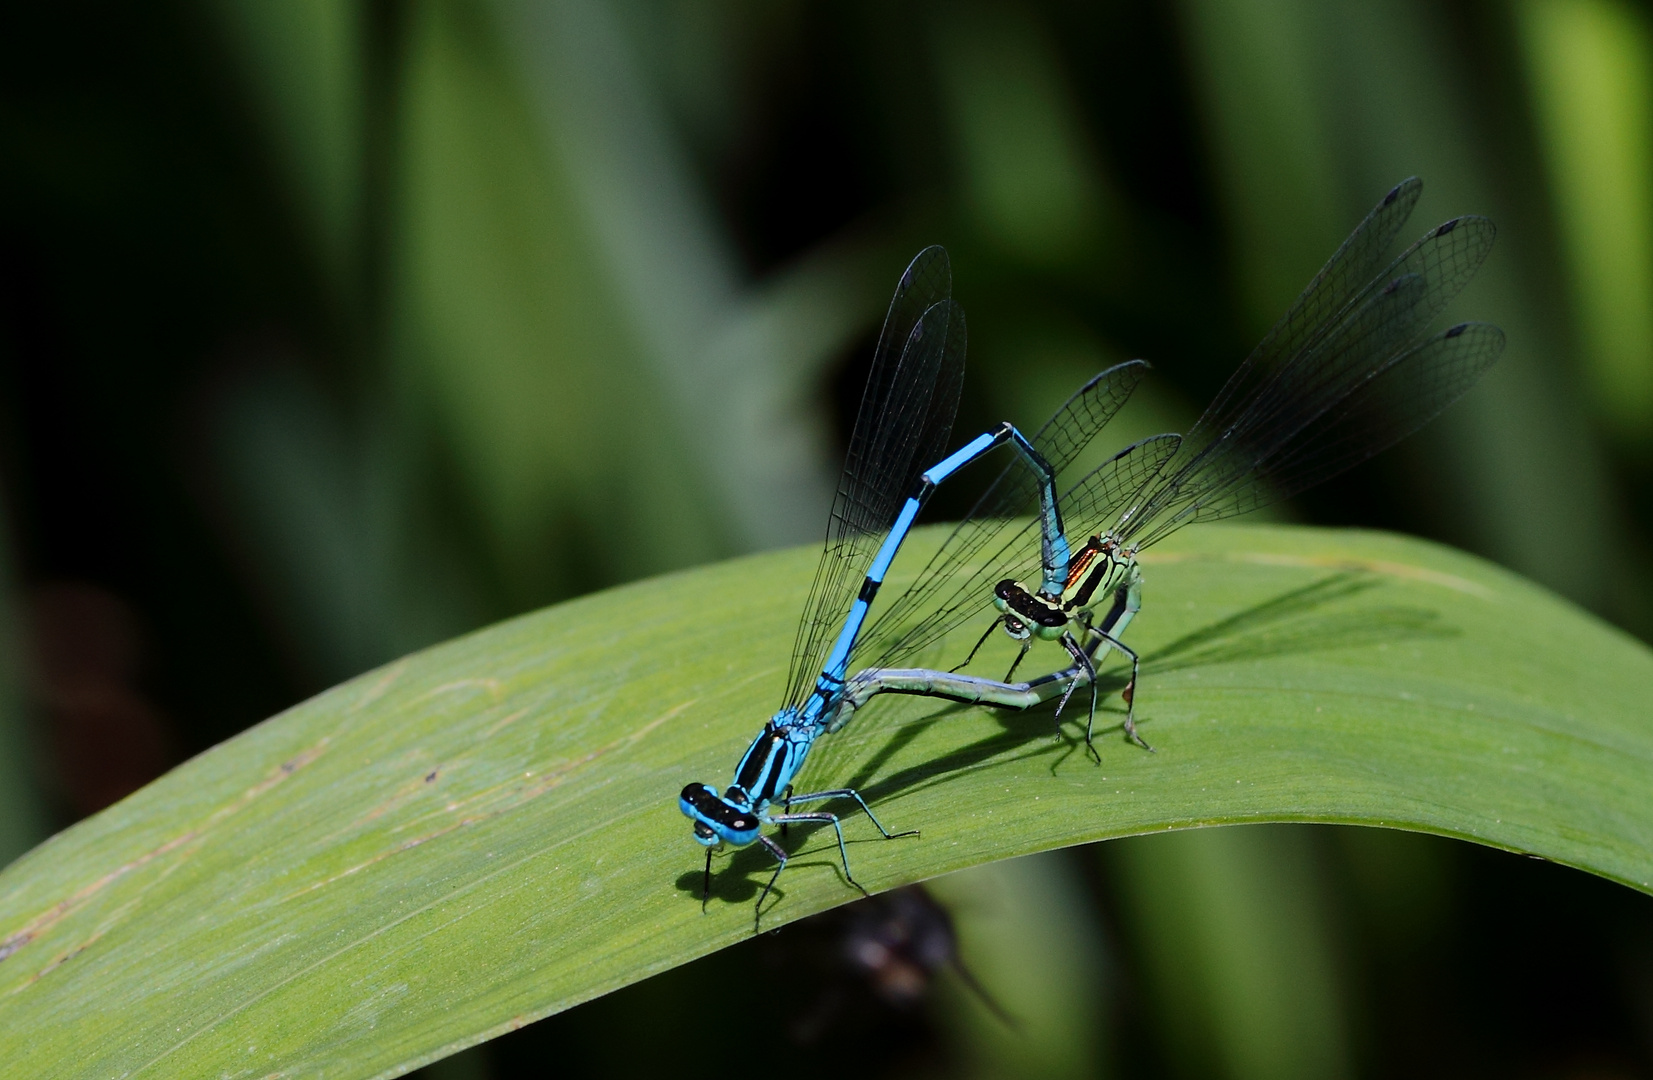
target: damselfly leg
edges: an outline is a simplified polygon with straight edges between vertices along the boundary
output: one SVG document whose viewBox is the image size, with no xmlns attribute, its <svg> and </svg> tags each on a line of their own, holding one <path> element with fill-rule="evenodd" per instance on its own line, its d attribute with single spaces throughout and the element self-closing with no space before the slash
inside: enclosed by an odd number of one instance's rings
<svg viewBox="0 0 1653 1080">
<path fill-rule="evenodd" d="M 1009 682 L 1017 669 L 1030 650 L 1032 642 L 1032 637 L 1023 637 L 1020 642 L 1018 653 L 1008 669 L 1002 681 Z"/>
<path fill-rule="evenodd" d="M 892 839 L 920 835 L 919 830 L 915 829 L 892 833 L 884 827 L 861 795 L 855 789 L 843 788 L 807 794 L 791 796 L 788 805 L 789 810 L 791 803 L 800 803 L 812 801 L 821 801 L 836 798 L 848 798 L 853 800 L 878 830 L 884 839 Z"/>
<path fill-rule="evenodd" d="M 952 673 L 956 673 L 969 666 L 981 648 L 997 630 L 1001 628 L 1003 621 L 1001 617 L 989 624 L 987 628 L 972 648 L 963 661 L 948 670 Z"/>
<path fill-rule="evenodd" d="M 790 823 L 821 822 L 830 824 L 834 830 L 846 882 L 866 895 L 867 891 L 853 876 L 848 863 L 846 843 L 839 816 L 824 810 L 799 813 L 789 812 L 768 816 L 767 820 L 784 828 Z M 893 833 L 884 827 L 861 795 L 853 789 L 845 788 L 798 795 L 789 795 L 784 805 L 789 809 L 794 804 L 838 798 L 851 798 L 878 830 L 882 838 L 887 840 L 920 835 L 917 829 Z M 785 853 L 777 856 L 781 864 L 772 875 L 758 899 L 755 910 L 755 930 L 761 917 L 762 906 L 786 862 Z M 765 845 L 772 853 L 780 850 L 779 845 L 765 839 Z"/>
</svg>

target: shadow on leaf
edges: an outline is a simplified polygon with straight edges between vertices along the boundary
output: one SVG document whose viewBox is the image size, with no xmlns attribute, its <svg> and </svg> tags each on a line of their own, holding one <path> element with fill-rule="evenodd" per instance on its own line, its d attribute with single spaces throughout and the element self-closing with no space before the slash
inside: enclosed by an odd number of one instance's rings
<svg viewBox="0 0 1653 1080">
<path fill-rule="evenodd" d="M 1369 606 L 1333 611 L 1325 609 L 1361 598 L 1383 584 L 1380 576 L 1348 570 L 1293 589 L 1181 637 L 1142 657 L 1142 676 L 1209 666 L 1407 641 L 1452 638 L 1461 632 L 1443 620 L 1440 612 L 1423 607 Z M 923 789 L 957 776 L 1012 761 L 1049 757 L 1053 773 L 1081 748 L 1080 740 L 1063 737 L 1052 718 L 1053 702 L 1029 711 L 995 710 L 1003 725 L 1001 731 L 874 781 L 884 766 L 931 727 L 978 706 L 947 703 L 928 715 L 900 726 L 857 770 L 845 785 L 860 791 L 870 804 Z M 774 869 L 774 860 L 757 845 L 732 852 L 722 866 L 714 857 L 711 895 L 713 900 L 751 902 Z M 1098 675 L 1098 735 L 1123 732 L 1124 707 L 1100 703 L 1125 686 L 1126 674 L 1116 667 Z M 794 853 L 788 869 L 827 863 L 843 877 L 830 834 L 824 846 L 808 850 L 806 862 Z M 786 847 L 799 854 L 825 823 L 794 824 Z M 1081 689 L 1068 704 L 1062 722 L 1084 724 L 1089 699 Z M 699 898 L 704 884 L 702 871 L 680 875 L 676 887 Z M 845 837 L 850 847 L 884 838 Z M 1146 727 L 1152 719 L 1139 714 L 1138 727 Z M 1104 712 L 1117 719 L 1103 727 Z M 779 882 L 771 895 L 785 896 Z M 858 812 L 840 814 L 846 822 Z"/>
</svg>

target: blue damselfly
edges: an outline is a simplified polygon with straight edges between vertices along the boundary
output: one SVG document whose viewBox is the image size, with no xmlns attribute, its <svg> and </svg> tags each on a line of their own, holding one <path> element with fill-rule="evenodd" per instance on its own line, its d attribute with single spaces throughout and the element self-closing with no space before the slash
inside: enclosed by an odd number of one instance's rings
<svg viewBox="0 0 1653 1080">
<path fill-rule="evenodd" d="M 738 763 L 733 781 L 720 792 L 707 784 L 689 784 L 680 794 L 679 809 L 692 820 L 695 839 L 706 847 L 705 889 L 709 895 L 712 854 L 717 847 L 762 844 L 778 863 L 756 904 L 758 912 L 788 859 L 786 851 L 760 831 L 766 826 L 818 821 L 834 828 L 847 882 L 865 892 L 850 872 L 839 817 L 824 810 L 793 812 L 793 805 L 840 799 L 852 800 L 887 840 L 911 834 L 886 831 L 860 794 L 848 787 L 794 794 L 793 782 L 815 741 L 839 715 L 850 663 L 857 651 L 865 618 L 889 567 L 918 512 L 938 484 L 997 447 L 1011 444 L 1020 460 L 995 484 L 996 497 L 1024 506 L 1037 505 L 1051 544 L 1065 545 L 1055 501 L 1055 478 L 1123 403 L 1140 376 L 1139 369 L 1123 370 L 1089 384 L 1063 411 L 1072 419 L 1049 429 L 1064 438 L 1028 440 L 1009 422 L 999 425 L 942 459 L 962 387 L 966 332 L 963 310 L 951 299 L 951 272 L 945 251 L 934 246 L 920 253 L 901 278 L 881 333 L 829 521 L 826 543 L 796 636 L 785 698 Z M 1067 565 L 1063 547 L 1045 553 L 1053 566 Z"/>
<path fill-rule="evenodd" d="M 890 839 L 915 833 L 886 831 L 860 794 L 846 787 L 795 795 L 792 784 L 817 738 L 840 729 L 876 695 L 893 692 L 1024 710 L 1059 696 L 1056 717 L 1079 685 L 1091 687 L 1085 742 L 1093 757 L 1097 664 L 1111 648 L 1130 660 L 1123 731 L 1141 747 L 1134 710 L 1141 657 L 1119 638 L 1142 606 L 1140 552 L 1188 523 L 1232 517 L 1302 491 L 1367 459 L 1416 430 L 1465 393 L 1502 353 L 1504 334 L 1489 323 L 1462 323 L 1427 337 L 1428 324 L 1467 283 L 1490 252 L 1496 229 L 1484 216 L 1457 217 L 1433 229 L 1386 266 L 1382 260 L 1422 193 L 1414 177 L 1398 185 L 1370 212 L 1240 367 L 1189 433 L 1156 435 L 1121 450 L 1057 495 L 1056 480 L 1122 405 L 1148 369 L 1142 360 L 1119 365 L 1090 379 L 1031 439 L 1004 422 L 928 468 L 945 446 L 962 384 L 965 332 L 962 310 L 952 301 L 946 252 L 926 248 L 903 275 L 881 335 L 832 513 L 827 540 L 796 639 L 785 702 L 746 751 L 728 788 L 689 784 L 678 802 L 707 851 L 704 888 L 708 896 L 713 849 L 761 843 L 778 863 L 756 902 L 758 914 L 789 856 L 762 828 L 815 821 L 833 826 L 847 882 L 854 887 L 839 817 L 826 811 L 792 812 L 793 804 L 849 799 Z M 1005 443 L 1018 451 L 905 592 L 863 632 L 870 606 L 917 513 L 939 482 Z M 950 671 L 893 666 L 933 648 L 964 623 L 997 610 L 975 649 Z M 959 674 L 996 627 L 1022 645 L 1003 680 Z M 1009 681 L 1035 639 L 1059 641 L 1072 663 L 1026 683 Z M 874 665 L 847 677 L 850 660 L 863 652 L 877 656 Z"/>
</svg>

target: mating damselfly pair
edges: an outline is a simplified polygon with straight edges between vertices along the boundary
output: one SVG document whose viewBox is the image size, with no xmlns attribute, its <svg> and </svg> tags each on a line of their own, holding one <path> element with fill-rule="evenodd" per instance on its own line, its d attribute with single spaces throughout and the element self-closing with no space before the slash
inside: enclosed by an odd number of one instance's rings
<svg viewBox="0 0 1653 1080">
<path fill-rule="evenodd" d="M 1136 441 L 1059 492 L 1057 481 L 1126 401 L 1149 367 L 1136 359 L 1091 378 L 1031 437 L 1006 421 L 944 456 L 962 388 L 966 330 L 945 251 L 935 246 L 920 253 L 901 278 L 880 335 L 829 521 L 827 540 L 797 633 L 785 699 L 748 749 L 724 791 L 697 782 L 682 789 L 679 805 L 706 851 L 705 891 L 716 847 L 762 844 L 778 863 L 757 900 L 757 918 L 789 855 L 762 828 L 817 821 L 834 829 L 847 882 L 865 892 L 851 874 L 839 816 L 822 809 L 795 811 L 793 806 L 845 799 L 857 804 L 886 840 L 916 832 L 889 833 L 859 793 L 847 787 L 796 793 L 793 784 L 817 738 L 840 729 L 877 694 L 900 693 L 1023 710 L 1057 697 L 1056 719 L 1080 686 L 1090 690 L 1084 742 L 1093 756 L 1097 665 L 1114 649 L 1132 666 L 1122 693 L 1125 737 L 1146 749 L 1134 715 L 1141 661 L 1121 637 L 1142 604 L 1141 551 L 1189 523 L 1232 517 L 1302 491 L 1365 460 L 1416 430 L 1467 391 L 1501 353 L 1505 337 L 1495 325 L 1470 322 L 1429 335 L 1429 324 L 1470 279 L 1490 252 L 1496 230 L 1488 218 L 1468 216 L 1447 220 L 1386 264 L 1384 258 L 1422 193 L 1416 177 L 1395 186 L 1363 220 L 1243 363 L 1190 430 Z M 966 466 L 1007 443 L 1015 454 L 904 592 L 868 625 L 872 604 L 895 556 L 932 491 Z M 951 671 L 899 667 L 976 618 L 987 625 L 975 648 Z M 1003 680 L 960 673 L 995 629 L 1022 643 Z M 1060 669 L 1023 682 L 1010 682 L 1035 640 L 1056 641 L 1066 654 Z M 852 660 L 873 659 L 851 676 Z"/>
</svg>

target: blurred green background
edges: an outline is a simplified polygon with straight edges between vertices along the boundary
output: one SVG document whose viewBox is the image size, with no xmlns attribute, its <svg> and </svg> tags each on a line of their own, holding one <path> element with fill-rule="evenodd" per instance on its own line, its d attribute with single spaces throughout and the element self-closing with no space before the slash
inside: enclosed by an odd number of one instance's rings
<svg viewBox="0 0 1653 1080">
<path fill-rule="evenodd" d="M 1653 629 L 1653 9 L 1631 0 L 1230 0 L 812 4 L 777 0 L 175 0 L 5 6 L 0 32 L 0 862 L 241 728 L 366 667 L 481 624 L 599 587 L 746 551 L 817 540 L 873 336 L 897 274 L 924 243 L 947 244 L 973 338 L 961 432 L 999 418 L 1037 420 L 1096 369 L 1138 355 L 1157 365 L 1113 441 L 1186 424 L 1372 202 L 1410 173 L 1428 184 L 1413 234 L 1459 212 L 1489 213 L 1502 228 L 1495 256 L 1450 315 L 1501 323 L 1511 345 L 1484 385 L 1416 439 L 1284 510 L 1296 520 L 1400 529 L 1457 544 L 1526 574 L 1645 639 Z M 1278 825 L 1154 837 L 1018 860 L 938 883 L 970 970 L 1019 1025 L 1007 1028 L 948 966 L 903 997 L 851 972 L 842 959 L 854 917 L 840 913 L 728 951 L 430 1067 L 447 1080 L 616 1074 L 1252 1077 L 1653 1076 L 1653 904 L 1576 872 L 1442 840 L 1363 830 Z"/>
</svg>

